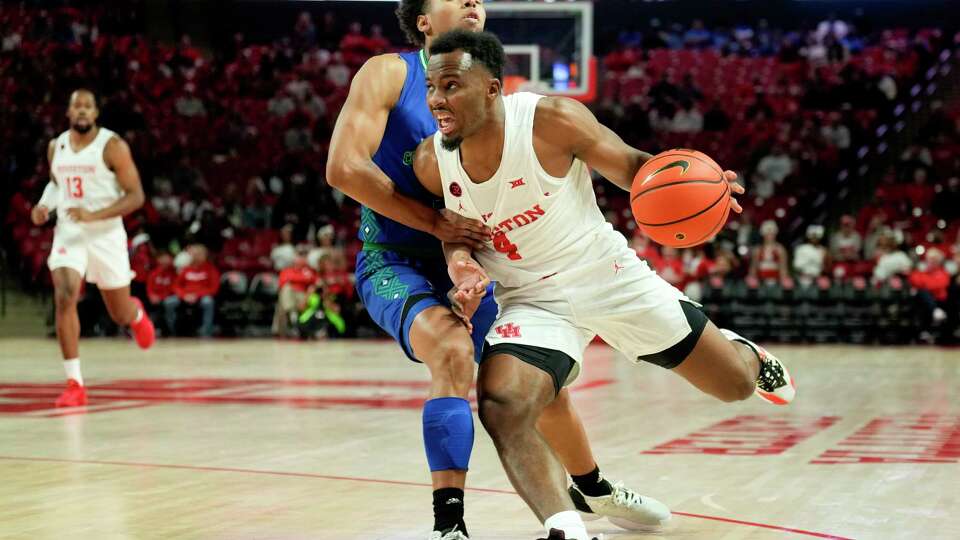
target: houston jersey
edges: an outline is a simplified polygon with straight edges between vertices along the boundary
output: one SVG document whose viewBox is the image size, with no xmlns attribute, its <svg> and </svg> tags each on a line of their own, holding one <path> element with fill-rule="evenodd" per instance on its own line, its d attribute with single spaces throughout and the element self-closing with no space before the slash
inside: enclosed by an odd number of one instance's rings
<svg viewBox="0 0 960 540">
<path fill-rule="evenodd" d="M 627 242 L 605 220 L 597 204 L 588 167 L 576 158 L 563 178 L 551 176 L 541 166 L 533 147 L 533 126 L 537 103 L 543 96 L 530 93 L 516 93 L 503 98 L 505 112 L 504 145 L 500 167 L 491 179 L 481 183 L 473 182 L 462 167 L 459 149 L 450 152 L 442 148 L 440 132 L 434 135 L 434 147 L 442 180 L 446 208 L 466 217 L 482 220 L 493 232 L 485 250 L 473 253 L 491 278 L 507 288 L 520 287 L 562 271 L 575 268 L 622 247 Z"/>
<path fill-rule="evenodd" d="M 114 174 L 104 161 L 104 149 L 115 133 L 101 126 L 96 137 L 89 145 L 75 153 L 70 142 L 69 131 L 64 132 L 57 138 L 51 170 L 59 189 L 59 199 L 57 207 L 58 223 L 73 222 L 66 216 L 66 210 L 75 207 L 81 207 L 91 211 L 96 211 L 114 204 L 124 193 Z M 122 217 L 115 217 L 106 220 L 82 224 L 86 226 L 105 227 L 122 223 Z"/>
</svg>

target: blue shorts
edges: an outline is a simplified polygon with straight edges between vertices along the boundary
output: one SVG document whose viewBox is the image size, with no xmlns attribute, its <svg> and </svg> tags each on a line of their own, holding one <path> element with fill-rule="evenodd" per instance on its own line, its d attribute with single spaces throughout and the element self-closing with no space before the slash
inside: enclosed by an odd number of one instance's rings
<svg viewBox="0 0 960 540">
<path fill-rule="evenodd" d="M 414 320 L 419 313 L 430 307 L 439 305 L 451 307 L 446 293 L 454 286 L 447 275 L 447 268 L 443 257 L 424 257 L 410 256 L 386 249 L 365 249 L 358 252 L 356 268 L 356 288 L 371 318 L 397 341 L 410 359 L 417 361 L 410 346 L 409 333 Z M 498 308 L 491 285 L 472 319 L 473 329 L 472 337 L 476 359 L 478 363 L 482 357 L 485 336 L 498 315 Z"/>
</svg>

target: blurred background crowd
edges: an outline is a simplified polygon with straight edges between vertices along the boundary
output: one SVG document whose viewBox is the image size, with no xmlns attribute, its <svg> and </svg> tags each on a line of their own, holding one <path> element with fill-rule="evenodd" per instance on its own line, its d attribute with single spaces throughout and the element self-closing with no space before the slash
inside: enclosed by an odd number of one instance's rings
<svg viewBox="0 0 960 540">
<path fill-rule="evenodd" d="M 956 62 L 960 34 L 942 25 L 902 27 L 855 12 L 781 24 L 758 18 L 732 25 L 706 18 L 670 21 L 649 16 L 598 31 L 598 96 L 590 108 L 629 143 L 652 153 L 675 147 L 697 148 L 740 175 L 747 189 L 744 209 L 713 242 L 692 250 L 663 249 L 636 233 L 626 193 L 600 179 L 595 184 L 600 205 L 650 266 L 721 319 L 730 318 L 748 337 L 787 341 L 954 342 L 960 335 L 960 111 Z M 37 4 L 13 1 L 0 4 L 0 143 L 2 250 L 15 286 L 41 294 L 51 286 L 45 263 L 53 228 L 31 226 L 28 213 L 47 183 L 46 144 L 67 127 L 63 116 L 69 91 L 89 86 L 99 95 L 100 123 L 120 133 L 130 144 L 147 192 L 146 206 L 126 219 L 137 295 L 143 298 L 165 335 L 268 335 L 330 338 L 380 335 L 359 304 L 353 286 L 359 206 L 328 186 L 323 174 L 331 130 L 356 70 L 373 55 L 410 48 L 401 40 L 387 8 L 379 19 L 354 19 L 350 11 L 313 3 L 307 11 L 281 10 L 264 29 L 232 24 L 197 43 L 191 31 L 174 31 L 174 39 L 155 38 L 147 27 L 148 7 L 140 2 Z M 81 313 L 85 334 L 115 333 L 96 295 L 86 294 Z"/>
</svg>

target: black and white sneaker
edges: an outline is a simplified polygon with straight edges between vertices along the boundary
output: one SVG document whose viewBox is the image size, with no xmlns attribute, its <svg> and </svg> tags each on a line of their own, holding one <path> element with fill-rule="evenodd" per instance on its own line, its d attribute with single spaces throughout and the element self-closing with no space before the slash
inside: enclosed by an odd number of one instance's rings
<svg viewBox="0 0 960 540">
<path fill-rule="evenodd" d="M 570 485 L 569 492 L 572 500 L 585 521 L 589 521 L 605 517 L 612 523 L 622 528 L 630 530 L 639 530 L 662 526 L 671 519 L 671 511 L 666 505 L 655 499 L 645 496 L 641 496 L 634 491 L 623 486 L 622 482 L 612 483 L 613 491 L 610 495 L 595 497 L 585 495 L 574 485 Z"/>
<path fill-rule="evenodd" d="M 540 538 L 536 540 L 567 540 L 564 532 L 558 529 L 550 529 L 549 534 L 547 538 Z"/>
<path fill-rule="evenodd" d="M 755 392 L 757 396 L 766 401 L 778 405 L 787 405 L 793 400 L 796 394 L 796 385 L 793 378 L 780 360 L 764 348 L 730 330 L 722 329 L 720 330 L 730 341 L 737 341 L 745 344 L 755 351 L 760 361 L 760 365 Z"/>
<path fill-rule="evenodd" d="M 457 530 L 459 528 L 455 526 L 451 529 L 446 531 L 432 531 L 427 540 L 469 540 L 469 537 L 464 532 Z"/>
<path fill-rule="evenodd" d="M 549 534 L 547 538 L 540 538 L 536 540 L 567 540 L 564 532 L 558 529 L 550 529 Z M 602 534 L 600 537 L 595 537 L 591 540 L 603 540 Z"/>
</svg>

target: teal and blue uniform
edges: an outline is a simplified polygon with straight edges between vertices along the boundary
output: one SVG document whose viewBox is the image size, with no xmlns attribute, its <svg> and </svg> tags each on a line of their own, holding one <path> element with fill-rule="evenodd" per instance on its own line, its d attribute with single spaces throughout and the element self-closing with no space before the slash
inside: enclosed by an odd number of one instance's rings
<svg viewBox="0 0 960 540">
<path fill-rule="evenodd" d="M 416 316 L 425 309 L 437 305 L 450 306 L 446 293 L 453 287 L 448 277 L 440 241 L 427 233 L 408 227 L 379 214 L 364 206 L 361 211 L 360 238 L 364 243 L 356 262 L 357 291 L 373 320 L 399 343 L 409 358 L 416 360 L 409 342 L 409 331 Z M 400 97 L 389 115 L 382 140 L 373 160 L 396 185 L 397 190 L 434 208 L 443 208 L 443 201 L 427 191 L 416 178 L 413 168 L 413 158 L 416 148 L 422 140 L 433 135 L 437 128 L 426 102 L 426 60 L 422 51 L 399 54 L 407 65 L 407 74 Z M 485 336 L 496 317 L 498 311 L 491 286 L 472 320 L 475 351 L 478 362 L 482 351 Z"/>
</svg>

